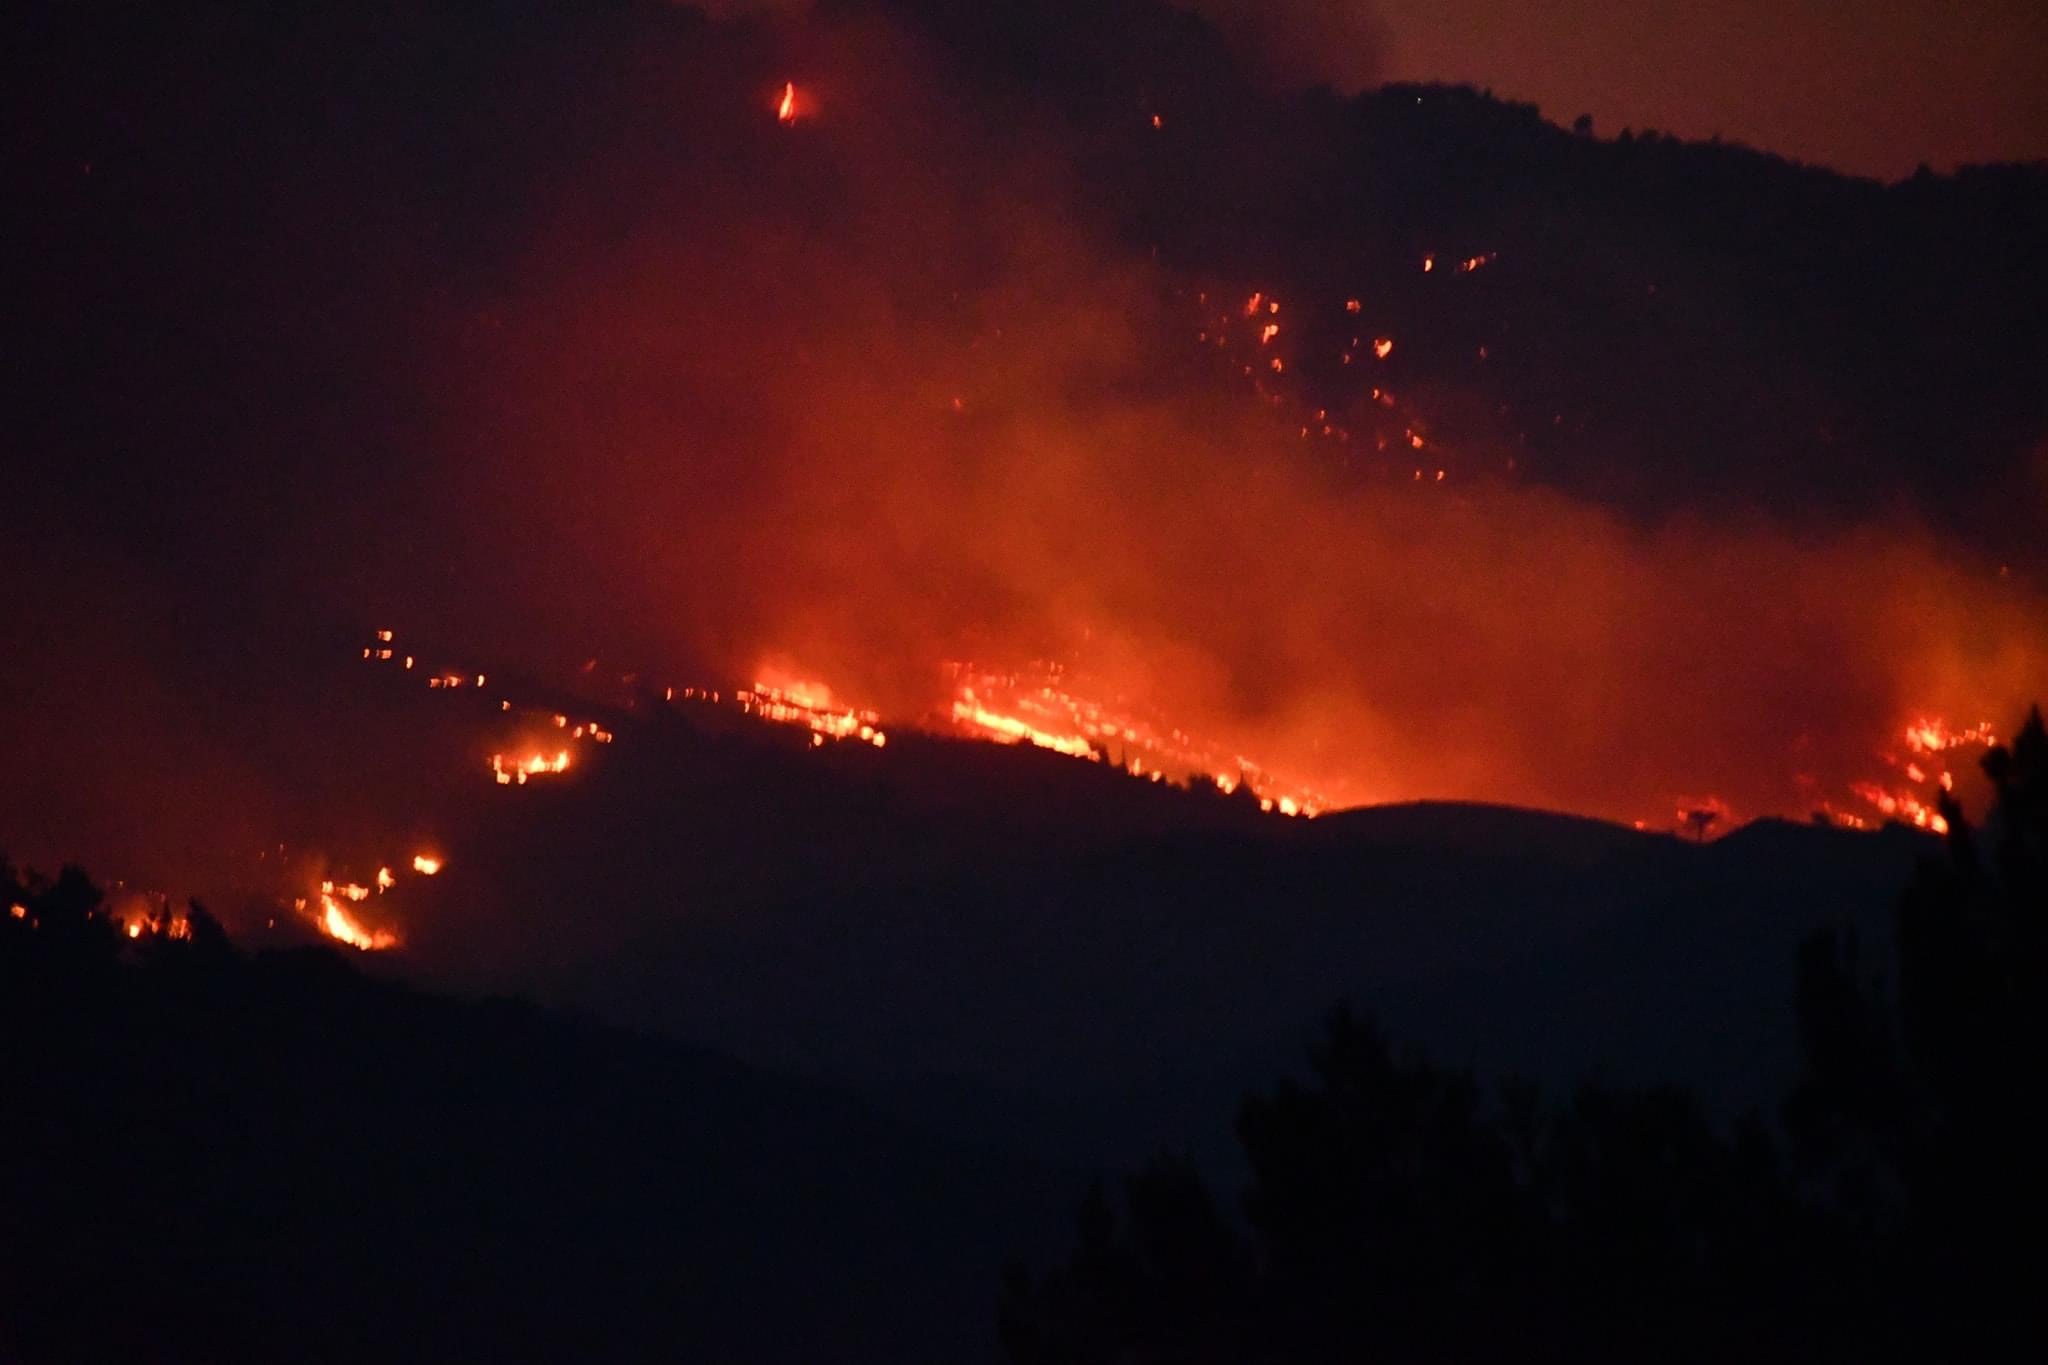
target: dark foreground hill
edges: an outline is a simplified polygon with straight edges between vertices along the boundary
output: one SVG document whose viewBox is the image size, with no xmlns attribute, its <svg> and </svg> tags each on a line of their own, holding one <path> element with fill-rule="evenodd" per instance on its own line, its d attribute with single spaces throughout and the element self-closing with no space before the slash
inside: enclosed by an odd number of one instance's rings
<svg viewBox="0 0 2048 1365">
<path fill-rule="evenodd" d="M 705 734 L 661 712 L 563 785 L 458 802 L 462 824 L 445 827 L 462 860 L 406 901 L 411 969 L 444 981 L 536 994 L 750 1061 L 851 1088 L 957 1134 L 1098 1165 L 1180 1139 L 1297 1059 L 1325 1009 L 1348 998 L 1442 1060 L 1567 1086 L 1598 1073 L 1617 1083 L 1683 1082 L 1721 1113 L 1773 1101 L 1789 1082 L 1797 1051 L 1791 1004 L 1796 946 L 1818 926 L 1849 922 L 1873 938 L 1914 861 L 1933 841 L 1900 829 L 1873 834 L 1766 821 L 1708 845 L 1545 812 L 1443 803 L 1353 811 L 1305 822 L 1260 814 L 1253 803 L 1141 781 L 1053 754 L 903 734 L 886 749 L 809 746 L 802 730 Z"/>
<path fill-rule="evenodd" d="M 459 1001 L 368 976 L 328 950 L 237 956 L 197 913 L 183 933 L 122 938 L 77 877 L 0 896 L 0 1017 L 0 1203 L 1 1355 L 24 1359 L 984 1359 L 993 1348 L 1000 1266 L 1013 1256 L 1050 1272 L 1007 1279 L 1004 1339 L 1017 1359 L 1110 1359 L 1160 1326 L 1225 1342 L 1281 1324 L 1315 1342 L 1427 1341 L 1446 1318 L 1473 1323 L 1461 1284 L 1504 1311 L 1460 1358 L 1500 1358 L 1522 1322 L 1630 1359 L 1708 1322 L 1687 1358 L 1872 1337 L 1875 1306 L 1895 1302 L 1925 1343 L 1951 1331 L 1956 1292 L 2011 1314 L 2015 1271 L 1981 1237 L 2038 1198 L 2038 1174 L 2005 1116 L 2031 1114 L 2032 976 L 2038 941 L 2038 784 L 2047 746 L 2038 720 L 1986 766 L 2003 795 L 1980 860 L 1958 808 L 1945 862 L 1926 839 L 1763 823 L 1704 847 L 1546 813 L 1451 805 L 1398 807 L 1303 823 L 1041 754 L 936 742 L 883 769 L 811 761 L 810 747 L 682 734 L 620 748 L 639 757 L 470 830 L 473 865 L 517 868 L 527 893 L 443 874 L 444 933 L 527 917 L 526 948 L 623 939 L 638 945 L 557 965 L 553 988 L 742 1055 L 739 1061 L 528 1004 Z M 1073 1167 L 1127 1168 L 1161 1145 L 1183 1153 L 1133 1183 L 1122 1225 L 1089 1216 L 1064 1268 L 1047 1252 L 1083 1184 Z M 1885 942 L 1901 868 L 1921 857 L 1901 925 L 1903 1020 L 1854 955 L 1854 941 Z M 1385 1021 L 1384 1034 L 1339 1027 L 1319 1050 L 1311 1088 L 1283 1082 L 1332 1001 L 1348 997 Z M 1512 1069 L 1558 1096 L 1592 1073 L 1605 1081 L 1543 1115 L 1523 1169 Z M 1200 1189 L 1238 1185 L 1221 1119 L 1249 1092 L 1237 1129 L 1255 1183 L 1240 1215 Z M 692 903 L 677 890 L 742 884 L 745 868 L 775 869 L 752 902 Z M 579 866 L 611 873 L 581 899 L 553 890 Z M 1422 1044 L 1448 1071 L 1389 1052 L 1377 1037 Z M 838 1081 L 777 1079 L 762 1059 Z M 976 786 L 960 764 L 1018 781 Z M 455 970 L 423 953 L 399 970 Z"/>
<path fill-rule="evenodd" d="M 56 963 L 10 933 L 0 994 L 0 1229 L 0 1357 L 10 1361 L 893 1360 L 986 1358 L 1001 1259 L 1046 1239 L 1069 1195 L 1028 1170 L 924 1139 L 831 1092 L 787 1083 L 695 1050 L 504 1001 L 467 1004 L 368 979 L 325 950 L 235 959 L 186 942 L 148 943 L 150 963 Z"/>
<path fill-rule="evenodd" d="M 1772 1102 L 1792 1079 L 1797 1060 L 1792 966 L 1798 943 L 1820 926 L 1847 921 L 1879 939 L 1890 900 L 1924 842 L 1908 835 L 1870 837 L 1785 825 L 1759 827 L 1705 848 L 1610 828 L 1601 851 L 1544 841 L 1551 818 L 1533 813 L 1447 808 L 1420 830 L 1377 841 L 1366 818 L 1344 827 L 1163 835 L 1040 863 L 925 872 L 728 914 L 685 913 L 589 971 L 569 990 L 635 1021 L 750 1058 L 855 1084 L 968 1134 L 1024 1136 L 1077 1160 L 1100 1163 L 1205 1131 L 1193 1118 L 1226 1111 L 1246 1089 L 1292 1066 L 1328 1003 L 1352 999 L 1436 1058 L 1563 1087 L 1597 1076 L 1625 1085 L 1668 1081 L 1692 1087 L 1719 1113 Z M 1501 843 L 1462 833 L 1476 823 Z"/>
</svg>

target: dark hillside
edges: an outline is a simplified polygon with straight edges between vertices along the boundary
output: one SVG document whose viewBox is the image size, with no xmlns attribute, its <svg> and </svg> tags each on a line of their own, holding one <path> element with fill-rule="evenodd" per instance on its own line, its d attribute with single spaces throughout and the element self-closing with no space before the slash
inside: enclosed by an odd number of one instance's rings
<svg viewBox="0 0 2048 1365">
<path fill-rule="evenodd" d="M 235 960 L 181 942 L 148 942 L 154 961 L 63 974 L 13 933 L 5 936 L 0 1083 L 8 1118 L 0 1127 L 0 1275 L 8 1283 L 0 1355 L 22 1361 L 520 1360 L 969 1360 L 985 1355 L 997 1270 L 1020 1230 L 1052 1228 L 1046 1195 L 1067 1189 L 1024 1168 L 925 1139 L 832 1092 L 795 1085 L 702 1052 L 510 1002 L 463 1003 L 369 980 L 325 949 Z"/>
</svg>

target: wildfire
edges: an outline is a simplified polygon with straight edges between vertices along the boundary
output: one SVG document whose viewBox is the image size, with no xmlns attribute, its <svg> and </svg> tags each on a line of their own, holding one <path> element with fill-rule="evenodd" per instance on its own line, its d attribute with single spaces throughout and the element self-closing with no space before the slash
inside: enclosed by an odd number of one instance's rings
<svg viewBox="0 0 2048 1365">
<path fill-rule="evenodd" d="M 1319 786 L 1268 770 L 1233 746 L 1204 740 L 1122 699 L 1091 698 L 1068 662 L 1038 661 L 1019 671 L 957 663 L 943 665 L 949 684 L 931 710 L 902 722 L 1005 745 L 1026 745 L 1119 770 L 1133 779 L 1221 792 L 1279 816 L 1313 816 L 1341 804 Z M 1866 814 L 1817 803 L 1825 819 L 1854 829 L 1894 820 L 1936 833 L 1948 831 L 1937 792 L 1955 787 L 1948 754 L 1995 743 L 1990 724 L 1958 726 L 1924 713 L 1892 732 L 1905 743 L 1897 755 L 1879 755 L 1897 774 L 1897 782 L 1857 782 L 1848 788 Z M 821 680 L 764 665 L 749 686 L 735 690 L 673 685 L 652 690 L 662 701 L 728 709 L 757 722 L 798 727 L 813 750 L 846 740 L 887 747 L 881 712 L 846 700 Z M 538 709 L 506 697 L 499 709 L 522 712 L 530 729 L 507 749 L 489 755 L 495 784 L 514 785 L 565 773 L 578 762 L 576 744 L 613 742 L 613 731 L 595 720 L 577 720 L 568 710 Z M 348 907 L 394 889 L 400 878 L 391 865 L 378 865 L 369 883 L 323 881 L 311 910 L 303 900 L 296 906 L 323 934 L 363 951 L 397 947 L 398 932 L 367 927 Z M 1679 798 L 1670 828 L 1703 841 L 1736 823 L 1728 803 L 1717 797 Z M 1257 292 L 1236 298 L 1247 327 L 1225 316 L 1211 321 L 1242 328 L 1244 345 L 1270 345 L 1279 337 L 1278 300 Z M 1379 434 L 1380 450 L 1395 442 L 1417 451 L 1435 445 L 1418 415 Z M 485 675 L 443 668 L 429 671 L 428 686 L 443 690 L 483 685 Z M 408 859 L 411 873 L 434 877 L 444 865 L 441 856 L 420 851 Z M 1300 429 L 1332 434 L 1329 408 L 1303 408 L 1316 422 Z M 1450 471 L 1433 466 L 1411 471 L 1416 483 L 1444 483 Z M 1369 339 L 1372 353 L 1383 360 L 1392 353 L 1393 339 L 1381 335 Z M 1372 387 L 1372 402 L 1398 412 L 1392 393 Z M 368 653 L 374 658 L 391 636 L 382 631 Z M 1491 257 L 1474 257 L 1455 268 L 1468 272 Z M 151 931 L 131 924 L 131 937 Z M 1636 821 L 1638 829 L 1663 821 Z"/>
<path fill-rule="evenodd" d="M 400 875 L 391 864 L 379 864 L 371 885 L 328 878 L 321 880 L 311 898 L 302 896 L 293 900 L 291 908 L 309 921 L 321 934 L 362 951 L 380 951 L 400 946 L 401 939 L 395 929 L 367 927 L 347 906 L 392 892 L 400 884 Z M 437 874 L 443 864 L 439 857 L 421 852 L 412 857 L 411 870 L 426 877 Z"/>
<path fill-rule="evenodd" d="M 793 82 L 786 82 L 777 108 L 777 118 L 783 124 L 793 124 L 798 117 L 797 94 Z"/>
<path fill-rule="evenodd" d="M 979 702 L 971 688 L 963 691 L 961 697 L 952 703 L 951 713 L 954 720 L 1002 743 L 1024 742 L 1073 757 L 1095 759 L 1099 757 L 1093 746 L 1080 737 L 1058 734 L 1031 724 L 1019 718 L 995 712 Z"/>
<path fill-rule="evenodd" d="M 948 666 L 956 686 L 946 714 L 955 726 L 977 737 L 1004 743 L 1027 743 L 1072 757 L 1111 763 L 1134 777 L 1155 781 L 1212 782 L 1227 795 L 1249 781 L 1263 809 L 1286 815 L 1314 815 L 1334 804 L 1326 794 L 1308 785 L 1276 778 L 1248 757 L 1204 741 L 1178 727 L 1077 694 L 1067 680 L 1068 670 L 1057 664 L 1040 664 L 1036 678 L 978 670 L 957 662 Z M 1235 771 L 1238 778 L 1217 775 Z"/>
<path fill-rule="evenodd" d="M 379 951 L 396 947 L 400 941 L 394 933 L 380 929 L 373 931 L 366 929 L 348 913 L 332 895 L 322 892 L 321 899 L 322 912 L 317 923 L 322 932 L 334 939 L 363 951 Z"/>
<path fill-rule="evenodd" d="M 879 712 L 838 705 L 829 686 L 813 681 L 785 678 L 775 681 L 756 680 L 750 689 L 737 692 L 734 699 L 743 713 L 774 723 L 798 725 L 812 730 L 814 747 L 821 746 L 826 739 L 856 739 L 879 748 L 886 747 L 887 735 L 881 728 Z"/>
<path fill-rule="evenodd" d="M 1904 737 L 1909 748 L 1915 753 L 1931 755 L 1962 747 L 1990 747 L 1998 742 L 1989 721 L 1962 729 L 1952 729 L 1940 718 L 1923 718 L 1905 728 Z"/>
<path fill-rule="evenodd" d="M 1852 785 L 1852 791 L 1886 818 L 1910 824 L 1937 834 L 1947 834 L 1949 827 L 1948 821 L 1938 811 L 1907 791 L 1889 791 L 1874 782 L 1859 782 Z"/>
<path fill-rule="evenodd" d="M 189 916 L 172 910 L 169 897 L 156 893 L 138 893 L 130 892 L 116 897 L 109 909 L 109 916 L 128 940 L 137 941 L 146 937 L 174 940 L 188 940 L 192 937 Z"/>
<path fill-rule="evenodd" d="M 524 785 L 532 777 L 566 772 L 571 764 L 570 751 L 564 747 L 551 756 L 538 752 L 508 761 L 503 753 L 493 753 L 490 757 L 490 767 L 497 785 Z"/>
<path fill-rule="evenodd" d="M 1903 760 L 1891 753 L 1879 756 L 1886 765 L 1896 769 L 1906 785 L 1888 784 L 1869 780 L 1852 783 L 1849 791 L 1884 820 L 1905 823 L 1941 836 L 1949 831 L 1949 821 L 1939 810 L 1939 798 L 1927 799 L 1930 786 L 1947 793 L 1955 788 L 1955 777 L 1945 756 L 1958 750 L 1990 748 L 1999 741 L 1989 721 L 1966 727 L 1952 727 L 1942 718 L 1923 715 L 1899 731 L 1912 758 Z M 1866 829 L 1873 822 L 1856 814 L 1840 811 L 1824 803 L 1821 812 L 1837 826 Z"/>
<path fill-rule="evenodd" d="M 964 663 L 950 663 L 951 695 L 927 718 L 975 738 L 1008 745 L 1024 744 L 1085 761 L 1110 762 L 1112 749 L 1119 751 L 1115 763 L 1134 777 L 1153 781 L 1182 780 L 1228 768 L 1256 775 L 1265 808 L 1285 814 L 1313 814 L 1332 805 L 1327 795 L 1301 785 L 1275 782 L 1252 760 L 1203 744 L 1179 729 L 1120 712 L 1069 691 L 1062 683 L 1065 667 L 1050 662 L 1034 665 L 1035 677 L 980 670 Z M 765 667 L 751 686 L 731 694 L 729 703 L 751 719 L 808 729 L 813 749 L 832 741 L 859 740 L 883 749 L 888 742 L 879 712 L 845 702 L 826 683 Z M 718 706 L 723 694 L 710 688 L 669 686 L 661 694 L 670 703 L 680 697 Z M 1247 312 L 1272 311 L 1273 301 L 1258 295 L 1246 303 Z"/>
</svg>

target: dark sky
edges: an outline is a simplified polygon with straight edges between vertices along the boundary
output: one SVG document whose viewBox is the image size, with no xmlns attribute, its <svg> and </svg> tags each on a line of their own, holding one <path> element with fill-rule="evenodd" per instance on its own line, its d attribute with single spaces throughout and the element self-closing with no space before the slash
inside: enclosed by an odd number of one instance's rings
<svg viewBox="0 0 2048 1365">
<path fill-rule="evenodd" d="M 1817 0 L 1189 0 L 1190 6 L 1227 21 L 1253 16 L 1276 68 L 1351 89 L 1380 80 L 1471 82 L 1509 98 L 1535 102 L 1557 123 L 1591 112 L 1601 133 L 1652 127 L 1689 138 L 1724 137 L 1805 161 L 1887 180 L 1910 174 L 1921 161 L 1940 171 L 1971 163 L 2048 158 L 2048 5 L 2035 0 L 1892 0 L 1876 5 Z"/>
</svg>

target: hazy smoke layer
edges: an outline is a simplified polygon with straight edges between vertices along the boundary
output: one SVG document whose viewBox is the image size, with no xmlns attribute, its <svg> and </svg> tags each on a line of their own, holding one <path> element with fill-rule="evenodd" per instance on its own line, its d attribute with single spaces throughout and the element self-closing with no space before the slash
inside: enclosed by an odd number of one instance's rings
<svg viewBox="0 0 2048 1365">
<path fill-rule="evenodd" d="M 283 811 L 304 822 L 319 765 L 347 762 L 341 711 L 309 662 L 366 626 L 391 624 L 477 658 L 548 668 L 594 657 L 655 677 L 735 677 L 779 657 L 898 715 L 933 705 L 940 659 L 1073 658 L 1105 689 L 1365 800 L 1457 795 L 1655 818 L 1688 792 L 1800 815 L 1852 778 L 1918 709 L 2001 719 L 2048 673 L 2039 600 L 1897 516 L 1797 535 L 1764 518 L 1641 522 L 1513 480 L 1359 484 L 1199 356 L 1202 293 L 1239 298 L 1256 280 L 1185 278 L 1154 260 L 1077 181 L 1096 137 L 1062 104 L 995 87 L 904 27 L 869 19 L 721 30 L 680 15 L 651 35 L 530 34 L 488 61 L 429 31 L 402 45 L 406 94 L 383 96 L 379 63 L 305 97 L 317 132 L 262 153 L 306 172 L 249 187 L 200 182 L 226 206 L 190 231 L 137 248 L 106 334 L 163 340 L 93 353 L 115 414 L 70 408 L 37 430 L 52 473 L 31 572 L 29 702 L 8 708 L 18 771 L 0 813 L 24 853 L 109 854 L 183 872 L 210 838 L 259 847 Z M 1341 83 L 1371 68 L 1353 7 L 1295 6 L 1256 29 L 1276 69 L 1307 53 L 1368 64 L 1299 72 Z M 85 474 L 67 451 L 86 448 L 134 477 Z M 193 180 L 127 189 L 160 211 Z M 795 122 L 776 119 L 785 82 L 795 82 Z M 1115 115 L 1143 125 L 1145 88 Z M 430 110 L 409 124 L 376 101 Z"/>
<path fill-rule="evenodd" d="M 1383 78 L 1388 35 L 1372 0 L 1175 0 L 1213 23 L 1266 78 L 1287 84 L 1326 85 L 1345 95 L 1365 89 Z"/>
</svg>

